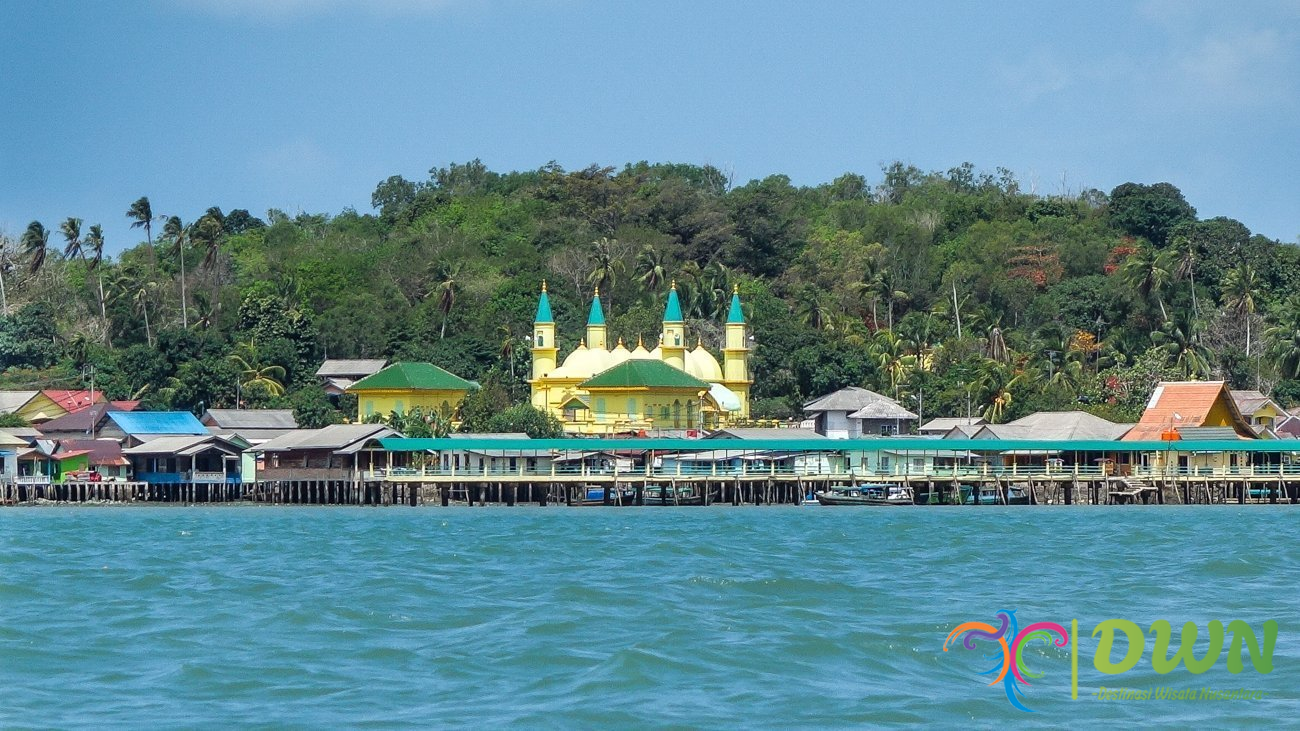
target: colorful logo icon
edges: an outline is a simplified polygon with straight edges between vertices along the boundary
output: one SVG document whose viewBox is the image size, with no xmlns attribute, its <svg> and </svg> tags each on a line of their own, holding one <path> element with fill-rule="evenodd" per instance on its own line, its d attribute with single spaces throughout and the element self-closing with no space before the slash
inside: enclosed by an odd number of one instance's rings
<svg viewBox="0 0 1300 731">
<path fill-rule="evenodd" d="M 996 648 L 984 655 L 986 659 L 996 662 L 995 666 L 979 674 L 994 677 L 988 685 L 1003 684 L 1008 701 L 1015 707 L 1023 711 L 1033 712 L 1020 701 L 1024 695 L 1020 685 L 1030 686 L 1029 678 L 1042 678 L 1043 672 L 1034 673 L 1024 662 L 1022 651 L 1029 643 L 1038 640 L 1063 648 L 1068 646 L 1071 640 L 1068 632 L 1061 625 L 1051 622 L 1036 622 L 1019 630 L 1014 610 L 998 610 L 997 615 L 1000 621 L 1000 628 L 984 622 L 966 622 L 959 625 L 950 632 L 945 640 L 943 648 L 945 652 L 965 635 L 959 645 L 968 650 L 977 650 L 976 643 L 980 641 L 997 643 Z M 1052 634 L 1058 635 L 1054 641 Z"/>
</svg>

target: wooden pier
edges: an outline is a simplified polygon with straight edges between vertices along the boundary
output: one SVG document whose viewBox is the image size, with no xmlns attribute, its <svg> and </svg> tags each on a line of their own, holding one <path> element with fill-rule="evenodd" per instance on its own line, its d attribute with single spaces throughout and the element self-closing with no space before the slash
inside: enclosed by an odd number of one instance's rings
<svg viewBox="0 0 1300 731">
<path fill-rule="evenodd" d="M 883 476 L 831 474 L 819 475 L 644 475 L 635 473 L 570 475 L 421 475 L 345 480 L 279 480 L 240 484 L 196 483 L 92 482 L 0 485 L 0 505 L 56 503 L 339 505 L 381 506 L 590 505 L 621 507 L 645 505 L 650 492 L 670 497 L 655 498 L 655 503 L 704 505 L 796 505 L 809 495 L 832 487 L 865 484 L 895 484 L 910 487 L 916 505 L 961 505 L 962 487 L 994 494 L 993 504 L 1007 504 L 1013 491 L 1027 495 L 1029 505 L 1224 504 L 1295 504 L 1300 501 L 1300 475 L 1244 476 L 1175 476 L 1165 479 L 1074 475 L 994 476 Z M 602 495 L 599 501 L 588 500 L 589 491 Z M 978 500 L 963 506 L 989 507 Z M 683 488 L 691 499 L 681 498 Z"/>
</svg>

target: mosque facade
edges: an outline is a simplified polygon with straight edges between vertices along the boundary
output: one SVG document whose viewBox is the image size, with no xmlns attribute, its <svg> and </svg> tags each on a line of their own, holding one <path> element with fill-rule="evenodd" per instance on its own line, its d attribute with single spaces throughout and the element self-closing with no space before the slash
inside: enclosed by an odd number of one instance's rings
<svg viewBox="0 0 1300 731">
<path fill-rule="evenodd" d="M 598 290 L 592 300 L 585 335 L 577 347 L 560 361 L 556 338 L 556 326 L 544 282 L 533 327 L 531 385 L 532 404 L 560 418 L 568 434 L 601 435 L 682 432 L 725 427 L 748 419 L 751 376 L 749 369 L 750 340 L 737 289 L 733 293 L 724 328 L 722 363 L 697 340 L 691 348 L 675 284 L 668 293 L 662 329 L 652 349 L 647 349 L 642 339 L 630 350 L 620 338 L 611 349 L 605 318 Z"/>
</svg>

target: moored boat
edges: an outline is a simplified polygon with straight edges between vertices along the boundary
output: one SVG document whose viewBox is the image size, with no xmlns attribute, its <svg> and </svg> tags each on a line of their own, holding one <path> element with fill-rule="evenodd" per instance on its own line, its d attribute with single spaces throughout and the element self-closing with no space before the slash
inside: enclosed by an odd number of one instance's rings
<svg viewBox="0 0 1300 731">
<path fill-rule="evenodd" d="M 853 486 L 833 486 L 816 494 L 817 501 L 822 505 L 910 505 L 914 502 L 911 488 L 903 485 L 872 484 Z"/>
<path fill-rule="evenodd" d="M 704 505 L 704 498 L 698 487 L 693 485 L 674 486 L 646 486 L 643 492 L 643 504 L 647 506 Z"/>
<path fill-rule="evenodd" d="M 1007 485 L 1003 488 L 1005 496 L 999 493 L 999 488 L 995 485 L 984 485 L 978 486 L 960 485 L 961 504 L 966 505 L 974 504 L 977 499 L 979 505 L 1030 505 L 1030 499 L 1027 489 L 1020 485 Z"/>
<path fill-rule="evenodd" d="M 609 505 L 635 505 L 635 489 L 631 487 L 611 488 L 609 490 Z M 596 506 L 605 505 L 605 487 L 597 485 L 588 485 L 585 490 L 583 498 L 579 504 L 583 506 Z"/>
</svg>

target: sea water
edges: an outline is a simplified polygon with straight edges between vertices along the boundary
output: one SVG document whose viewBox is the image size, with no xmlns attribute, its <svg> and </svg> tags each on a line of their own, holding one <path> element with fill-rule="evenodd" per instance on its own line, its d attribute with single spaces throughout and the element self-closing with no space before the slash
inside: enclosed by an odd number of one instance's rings
<svg viewBox="0 0 1300 731">
<path fill-rule="evenodd" d="M 175 507 L 27 508 L 0 510 L 0 727 L 264 728 L 424 728 L 435 726 L 791 728 L 927 723 L 943 726 L 1145 724 L 1173 727 L 1257 725 L 1300 718 L 1299 512 L 1288 506 L 1195 507 L 709 508 L 244 508 Z M 1203 675 L 1152 672 L 1150 639 L 1139 667 L 1122 677 L 1101 676 L 1091 665 L 1091 627 L 1107 618 L 1172 621 L 1176 636 L 1183 622 L 1241 619 L 1258 629 L 1267 618 L 1280 623 L 1272 673 L 1229 674 L 1223 661 Z M 1009 704 L 1001 686 L 987 686 L 989 660 L 978 650 L 942 650 L 946 633 L 965 620 L 997 623 L 997 610 L 1014 610 L 1019 623 L 1080 620 L 1079 699 L 1070 699 L 1070 651 L 1035 642 L 1026 663 L 1043 676 L 1022 687 L 1027 713 Z M 1096 693 L 1101 685 L 1262 691 L 1264 699 L 1205 702 L 1114 700 Z"/>
</svg>

